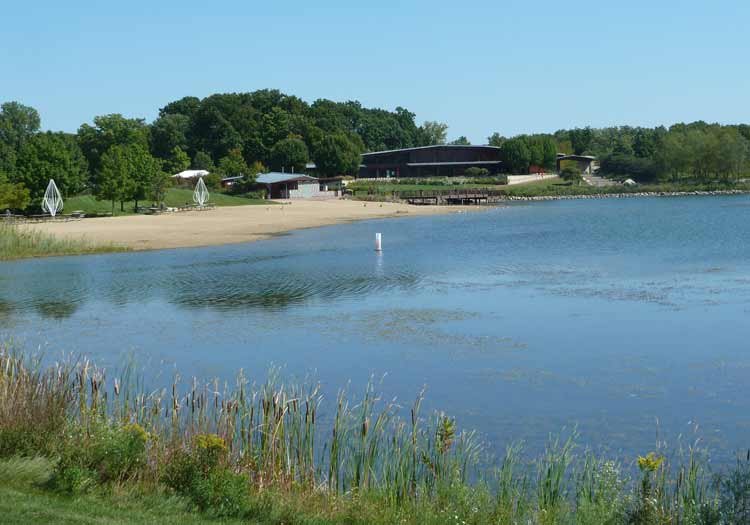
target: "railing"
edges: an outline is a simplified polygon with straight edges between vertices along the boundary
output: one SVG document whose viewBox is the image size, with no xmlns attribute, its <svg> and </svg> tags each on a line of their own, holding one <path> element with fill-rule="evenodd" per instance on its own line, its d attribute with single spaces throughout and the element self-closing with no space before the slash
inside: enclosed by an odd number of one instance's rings
<svg viewBox="0 0 750 525">
<path fill-rule="evenodd" d="M 40 222 L 64 222 L 83 219 L 86 215 L 82 212 L 73 212 L 69 214 L 59 214 L 54 217 L 48 214 L 24 215 L 7 213 L 0 214 L 0 221 L 7 223 Z"/>
<path fill-rule="evenodd" d="M 380 200 L 403 201 L 415 204 L 477 204 L 495 202 L 505 198 L 506 194 L 504 190 L 476 188 L 478 189 L 411 190 L 394 190 L 386 192 L 373 191 L 369 190 L 365 193 L 360 191 L 354 194 L 359 198 L 370 200 Z"/>
</svg>

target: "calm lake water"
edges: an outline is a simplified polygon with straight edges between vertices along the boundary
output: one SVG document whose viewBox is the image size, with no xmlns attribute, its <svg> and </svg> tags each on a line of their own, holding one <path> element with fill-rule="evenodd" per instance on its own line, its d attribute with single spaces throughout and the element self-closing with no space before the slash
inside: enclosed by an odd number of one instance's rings
<svg viewBox="0 0 750 525">
<path fill-rule="evenodd" d="M 371 374 L 382 379 L 379 390 L 408 404 L 426 384 L 428 407 L 457 416 L 461 427 L 475 428 L 500 448 L 511 440 L 523 440 L 534 450 L 552 434 L 577 425 L 583 444 L 627 457 L 653 449 L 657 436 L 674 446 L 700 438 L 719 462 L 750 446 L 750 197 L 733 197 L 541 202 L 500 207 L 477 213 L 366 222 L 302 231 L 268 241 L 233 246 L 0 263 L 0 336 L 31 350 L 41 347 L 48 356 L 81 351 L 112 368 L 135 356 L 152 382 L 168 382 L 175 368 L 185 375 L 232 377 L 242 367 L 250 377 L 262 379 L 272 364 L 283 367 L 284 377 L 315 375 L 329 396 L 351 380 L 351 391 L 360 393 Z M 374 232 L 383 232 L 384 253 L 378 256 L 372 249 Z"/>
</svg>

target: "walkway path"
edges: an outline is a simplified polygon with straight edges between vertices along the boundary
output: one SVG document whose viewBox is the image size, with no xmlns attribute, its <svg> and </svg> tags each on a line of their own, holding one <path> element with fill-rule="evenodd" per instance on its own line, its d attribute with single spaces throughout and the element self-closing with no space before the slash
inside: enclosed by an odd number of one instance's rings
<svg viewBox="0 0 750 525">
<path fill-rule="evenodd" d="M 604 178 L 596 175 L 588 174 L 583 174 L 583 178 L 586 183 L 591 186 L 598 187 L 604 187 L 620 185 L 619 182 Z"/>
</svg>

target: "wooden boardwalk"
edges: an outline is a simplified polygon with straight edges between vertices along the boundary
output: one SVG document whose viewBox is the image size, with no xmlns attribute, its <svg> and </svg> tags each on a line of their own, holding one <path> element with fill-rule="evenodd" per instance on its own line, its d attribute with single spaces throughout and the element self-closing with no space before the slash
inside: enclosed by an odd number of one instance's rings
<svg viewBox="0 0 750 525">
<path fill-rule="evenodd" d="M 415 205 L 479 205 L 495 203 L 506 198 L 503 191 L 484 189 L 455 189 L 453 190 L 423 190 L 404 192 L 399 192 L 397 195 L 399 199 Z"/>
</svg>

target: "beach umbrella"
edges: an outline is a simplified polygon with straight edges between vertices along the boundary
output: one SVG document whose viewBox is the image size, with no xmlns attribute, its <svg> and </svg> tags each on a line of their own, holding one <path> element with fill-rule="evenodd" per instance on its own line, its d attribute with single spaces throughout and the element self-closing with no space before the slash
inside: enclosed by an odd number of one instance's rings
<svg viewBox="0 0 750 525">
<path fill-rule="evenodd" d="M 53 218 L 58 213 L 63 210 L 63 200 L 60 192 L 53 179 L 51 179 L 45 192 L 42 204 L 42 211 L 49 213 Z"/>
<path fill-rule="evenodd" d="M 196 204 L 201 207 L 205 205 L 208 201 L 210 196 L 202 177 L 200 177 L 194 191 L 193 195 L 193 199 Z"/>
</svg>

